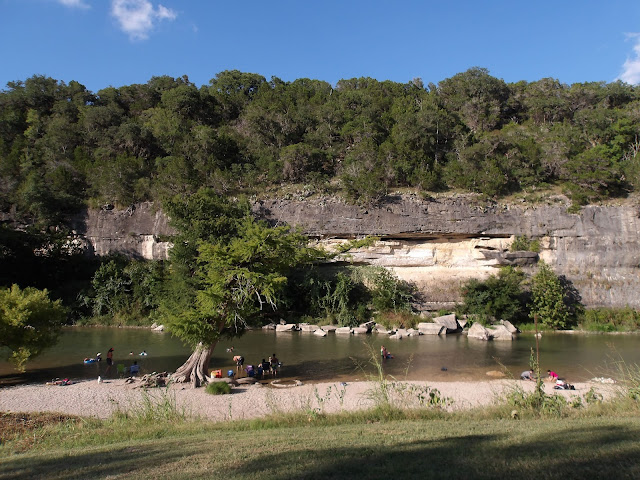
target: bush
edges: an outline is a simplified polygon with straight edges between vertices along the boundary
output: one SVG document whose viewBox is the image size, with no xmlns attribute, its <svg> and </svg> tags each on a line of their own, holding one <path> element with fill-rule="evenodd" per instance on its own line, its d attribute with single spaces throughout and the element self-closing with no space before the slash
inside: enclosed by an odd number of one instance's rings
<svg viewBox="0 0 640 480">
<path fill-rule="evenodd" d="M 540 251 L 540 241 L 536 239 L 532 240 L 526 236 L 517 236 L 514 240 L 510 247 L 510 251 L 514 252 L 517 251 L 527 251 L 536 252 L 536 253 Z"/>
<path fill-rule="evenodd" d="M 623 309 L 603 308 L 585 310 L 579 321 L 583 329 L 591 331 L 609 332 L 616 331 L 632 331 L 640 328 L 640 312 L 636 311 L 628 307 Z"/>
<path fill-rule="evenodd" d="M 231 386 L 225 382 L 220 381 L 218 382 L 214 382 L 207 384 L 206 389 L 205 389 L 207 393 L 212 395 L 216 395 L 231 394 Z"/>
<path fill-rule="evenodd" d="M 421 319 L 419 315 L 408 311 L 402 311 L 398 312 L 380 312 L 375 318 L 376 323 L 381 325 L 388 329 L 394 328 L 395 327 L 407 329 L 411 328 L 415 328 Z"/>
<path fill-rule="evenodd" d="M 524 277 L 523 273 L 511 267 L 503 267 L 497 276 L 492 275 L 485 281 L 474 279 L 469 280 L 463 287 L 462 291 L 463 297 L 463 303 L 459 309 L 459 313 L 464 314 L 475 315 L 479 321 L 483 322 L 491 317 L 512 321 L 516 321 L 525 315 L 524 291 L 521 287 Z"/>
<path fill-rule="evenodd" d="M 541 261 L 538 267 L 538 272 L 532 277 L 531 291 L 530 318 L 534 319 L 537 317 L 542 324 L 555 329 L 562 329 L 567 328 L 575 323 L 576 308 L 572 309 L 568 304 L 569 298 L 567 287 L 548 265 Z"/>
</svg>

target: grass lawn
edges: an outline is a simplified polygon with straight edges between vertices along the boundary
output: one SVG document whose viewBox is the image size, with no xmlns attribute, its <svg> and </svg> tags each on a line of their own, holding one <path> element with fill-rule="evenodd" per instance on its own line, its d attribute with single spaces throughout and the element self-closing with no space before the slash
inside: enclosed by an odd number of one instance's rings
<svg viewBox="0 0 640 480">
<path fill-rule="evenodd" d="M 306 478 L 310 479 L 503 478 L 531 479 L 550 478 L 640 478 L 640 418 L 635 414 L 533 419 L 482 419 L 471 416 L 432 418 L 380 420 L 381 416 L 361 414 L 354 416 L 315 419 L 303 415 L 287 422 L 263 420 L 214 424 L 186 420 L 147 422 L 123 419 L 108 421 L 77 419 L 57 419 L 44 427 L 37 426 L 13 432 L 5 425 L 1 431 L 3 440 L 0 450 L 0 478 L 159 479 L 163 478 L 267 479 Z"/>
</svg>

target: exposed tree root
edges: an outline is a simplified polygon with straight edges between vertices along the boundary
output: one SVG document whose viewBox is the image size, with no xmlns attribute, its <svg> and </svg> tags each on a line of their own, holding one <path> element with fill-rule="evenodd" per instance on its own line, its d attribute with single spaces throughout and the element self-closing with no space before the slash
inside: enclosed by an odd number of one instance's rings
<svg viewBox="0 0 640 480">
<path fill-rule="evenodd" d="M 191 355 L 188 360 L 171 375 L 171 380 L 178 383 L 183 383 L 190 382 L 193 387 L 199 387 L 209 382 L 208 369 L 210 358 L 215 347 L 216 343 L 206 346 L 202 343 L 197 346 L 195 351 Z"/>
</svg>

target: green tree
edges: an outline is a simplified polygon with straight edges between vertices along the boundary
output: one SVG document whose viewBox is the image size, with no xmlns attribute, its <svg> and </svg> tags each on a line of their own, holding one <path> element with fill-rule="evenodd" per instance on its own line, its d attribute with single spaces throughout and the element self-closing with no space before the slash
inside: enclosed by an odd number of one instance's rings
<svg viewBox="0 0 640 480">
<path fill-rule="evenodd" d="M 484 281 L 473 279 L 469 280 L 463 287 L 462 292 L 464 301 L 460 308 L 460 313 L 478 315 L 483 322 L 492 317 L 510 321 L 518 321 L 524 314 L 525 305 L 522 284 L 525 275 L 520 271 L 511 267 L 503 267 L 497 275 L 492 275 Z"/>
<path fill-rule="evenodd" d="M 509 89 L 503 80 L 492 77 L 487 69 L 474 67 L 465 72 L 457 74 L 440 82 L 437 88 L 438 95 L 442 98 L 446 107 L 459 114 L 468 128 L 475 133 L 492 130 L 499 127 L 504 120 L 506 110 L 506 104 L 509 94 Z"/>
<path fill-rule="evenodd" d="M 266 311 L 276 309 L 287 281 L 289 272 L 294 268 L 318 260 L 319 252 L 307 247 L 307 238 L 285 227 L 271 228 L 248 217 L 240 225 L 239 235 L 228 242 L 200 243 L 198 251 L 197 287 L 188 307 L 165 317 L 165 325 L 169 331 L 183 340 L 194 349 L 193 355 L 173 374 L 174 381 L 183 382 L 190 381 L 196 388 L 207 381 L 207 369 L 212 352 L 220 337 L 224 335 L 233 336 L 242 333 L 247 325 L 257 321 Z"/>
<path fill-rule="evenodd" d="M 532 319 L 537 316 L 539 322 L 547 326 L 556 329 L 560 329 L 567 328 L 576 319 L 565 302 L 565 290 L 559 278 L 545 262 L 541 261 L 539 264 L 538 272 L 532 277 L 530 311 L 529 315 Z"/>
<path fill-rule="evenodd" d="M 10 352 L 10 360 L 18 370 L 24 371 L 26 362 L 40 353 L 46 348 L 54 344 L 60 329 L 66 317 L 66 312 L 59 300 L 51 301 L 48 297 L 48 291 L 28 287 L 22 290 L 15 284 L 9 288 L 0 290 L 0 347 L 7 347 Z"/>
</svg>

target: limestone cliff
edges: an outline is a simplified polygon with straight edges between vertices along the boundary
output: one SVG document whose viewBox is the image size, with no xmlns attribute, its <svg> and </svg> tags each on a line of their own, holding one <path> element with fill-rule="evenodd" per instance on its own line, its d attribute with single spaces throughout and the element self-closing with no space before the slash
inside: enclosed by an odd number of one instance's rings
<svg viewBox="0 0 640 480">
<path fill-rule="evenodd" d="M 152 203 L 142 203 L 125 210 L 119 210 L 114 208 L 92 209 L 72 219 L 71 225 L 75 232 L 85 240 L 87 254 L 101 256 L 116 253 L 120 253 L 133 258 L 153 259 L 158 260 L 167 258 L 171 244 L 165 238 L 175 233 L 168 224 L 168 218 L 163 212 L 155 209 Z"/>
<path fill-rule="evenodd" d="M 640 307 L 640 216 L 638 206 L 587 206 L 578 214 L 569 214 L 565 205 L 524 205 L 481 204 L 468 196 L 449 196 L 425 200 L 414 195 L 392 197 L 383 207 L 365 208 L 347 204 L 335 198 L 288 200 L 263 200 L 254 205 L 254 214 L 273 223 L 299 226 L 309 235 L 329 244 L 367 235 L 379 236 L 382 240 L 375 245 L 352 253 L 353 262 L 385 266 L 392 269 L 399 277 L 414 282 L 424 292 L 426 300 L 436 306 L 459 300 L 459 286 L 470 277 L 482 278 L 492 274 L 499 265 L 516 264 L 532 272 L 538 257 L 527 252 L 510 253 L 509 248 L 515 236 L 525 235 L 541 239 L 542 248 L 539 257 L 551 265 L 557 273 L 571 280 L 587 306 Z M 129 211 L 103 210 L 92 211 L 76 222 L 76 230 L 85 236 L 92 252 L 101 255 L 115 251 L 142 258 L 165 258 L 171 245 L 161 238 L 171 233 L 166 217 L 147 203 Z"/>
</svg>

